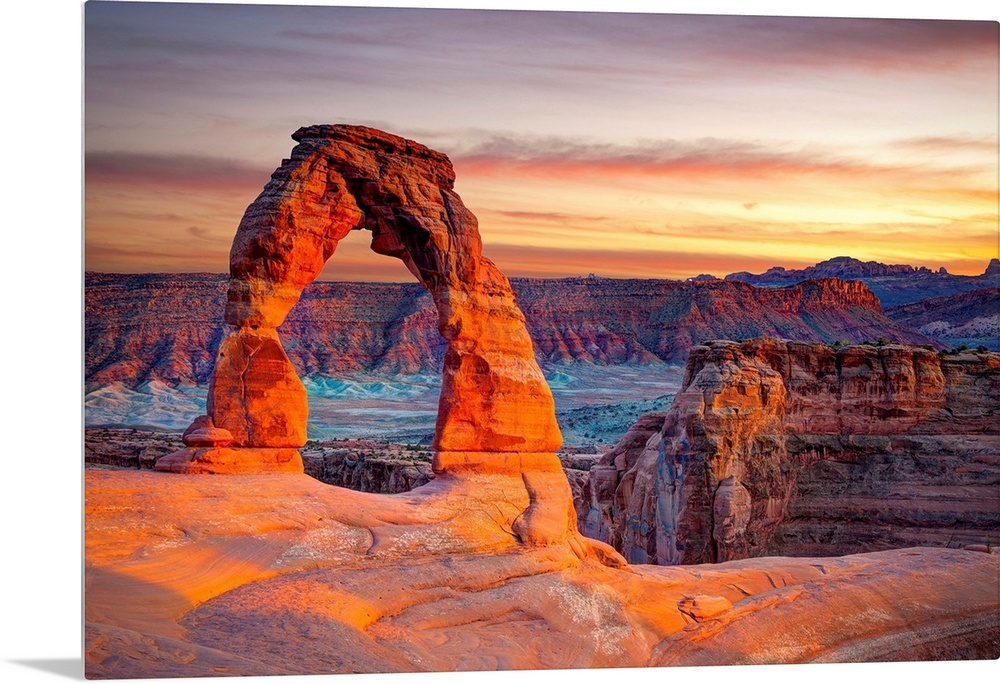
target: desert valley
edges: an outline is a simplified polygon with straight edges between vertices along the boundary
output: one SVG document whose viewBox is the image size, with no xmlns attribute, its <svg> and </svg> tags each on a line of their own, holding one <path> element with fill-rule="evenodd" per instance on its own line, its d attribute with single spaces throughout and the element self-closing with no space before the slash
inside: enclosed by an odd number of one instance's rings
<svg viewBox="0 0 1000 684">
<path fill-rule="evenodd" d="M 86 274 L 85 668 L 91 678 L 1000 658 L 1000 345 L 1000 263 L 994 258 L 979 277 L 839 257 L 806 269 L 675 279 L 508 278 L 484 255 L 476 218 L 454 191 L 455 172 L 448 157 L 413 141 L 365 126 L 301 127 L 293 150 L 243 217 L 230 253 L 230 274 Z M 403 261 L 417 283 L 317 282 L 338 243 L 354 230 L 369 231 L 373 251 Z"/>
</svg>

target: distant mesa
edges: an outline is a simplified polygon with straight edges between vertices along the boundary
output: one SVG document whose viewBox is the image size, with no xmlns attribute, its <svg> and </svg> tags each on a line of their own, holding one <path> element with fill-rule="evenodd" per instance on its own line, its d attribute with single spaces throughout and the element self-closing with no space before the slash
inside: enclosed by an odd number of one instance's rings
<svg viewBox="0 0 1000 684">
<path fill-rule="evenodd" d="M 989 263 L 983 275 L 989 277 L 996 278 L 1000 278 L 1000 259 L 994 257 Z"/>
<path fill-rule="evenodd" d="M 843 278 L 866 276 L 878 276 L 912 274 L 931 274 L 931 270 L 924 267 L 915 267 L 908 265 L 888 265 L 873 261 L 866 262 L 847 256 L 838 256 L 799 270 L 793 269 L 789 270 L 781 266 L 772 267 L 759 276 L 744 272 L 730 274 L 726 279 L 765 278 L 769 277 L 796 278 L 836 277 Z M 946 269 L 942 268 L 937 273 L 947 274 Z"/>
<path fill-rule="evenodd" d="M 864 282 L 877 295 L 883 306 L 888 307 L 912 303 L 929 297 L 944 296 L 983 288 L 1000 286 L 1000 260 L 992 258 L 983 274 L 978 276 L 951 275 L 943 266 L 935 271 L 922 266 L 918 267 L 907 265 L 888 265 L 873 261 L 864 262 L 847 256 L 839 256 L 802 269 L 788 269 L 778 266 L 773 267 L 761 274 L 753 274 L 745 271 L 729 274 L 724 278 L 728 281 L 740 281 L 763 287 L 781 287 L 816 278 L 837 278 Z"/>
</svg>

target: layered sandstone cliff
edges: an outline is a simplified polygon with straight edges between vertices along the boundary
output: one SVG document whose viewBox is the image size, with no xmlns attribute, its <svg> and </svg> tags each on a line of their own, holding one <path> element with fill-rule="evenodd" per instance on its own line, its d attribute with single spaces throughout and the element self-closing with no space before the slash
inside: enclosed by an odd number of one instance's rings
<svg viewBox="0 0 1000 684">
<path fill-rule="evenodd" d="M 988 353 L 939 354 L 921 347 L 857 345 L 836 349 L 819 344 L 760 339 L 743 343 L 719 342 L 693 347 L 682 389 L 667 415 L 645 417 L 594 467 L 577 509 L 582 530 L 614 545 L 631 561 L 667 564 L 711 562 L 769 554 L 830 555 L 922 544 L 958 546 L 994 539 L 1000 526 L 997 491 L 1000 481 L 1000 355 Z"/>
<path fill-rule="evenodd" d="M 539 359 L 550 364 L 576 360 L 604 363 L 632 363 L 655 359 L 676 363 L 685 361 L 693 345 L 709 339 L 742 339 L 769 336 L 832 343 L 840 339 L 855 342 L 882 337 L 895 341 L 920 344 L 931 343 L 932 339 L 889 320 L 883 313 L 879 301 L 864 284 L 831 278 L 801 282 L 785 288 L 759 288 L 742 283 L 716 280 L 684 282 L 660 280 L 621 280 L 598 278 L 583 278 L 554 281 L 534 280 L 515 281 L 515 289 L 534 340 Z"/>
<path fill-rule="evenodd" d="M 739 282 L 589 278 L 539 279 L 512 278 L 510 282 L 530 335 L 536 360 L 543 364 L 615 364 L 683 363 L 692 344 L 709 339 L 738 339 L 769 336 L 824 342 L 886 339 L 919 344 L 933 342 L 932 338 L 889 319 L 864 285 L 827 279 L 780 288 L 759 288 Z M 208 383 L 223 336 L 227 278 L 213 274 L 87 274 L 85 282 L 85 379 L 91 388 L 121 382 L 133 388 L 154 379 L 170 385 Z M 366 372 L 385 375 L 441 372 L 446 345 L 437 329 L 438 319 L 431 295 L 418 283 L 311 282 L 280 328 L 283 349 L 300 376 Z"/>
</svg>

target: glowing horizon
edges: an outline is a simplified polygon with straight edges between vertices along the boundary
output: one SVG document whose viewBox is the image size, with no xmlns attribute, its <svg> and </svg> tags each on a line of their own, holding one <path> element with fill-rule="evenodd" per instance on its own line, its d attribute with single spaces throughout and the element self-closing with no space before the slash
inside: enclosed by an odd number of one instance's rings
<svg viewBox="0 0 1000 684">
<path fill-rule="evenodd" d="M 289 135 L 302 124 L 343 122 L 370 125 L 416 140 L 450 155 L 457 172 L 456 190 L 479 220 L 485 253 L 509 276 L 686 277 L 809 266 L 837 255 L 978 276 L 998 253 L 998 43 L 996 22 L 791 18 L 262 6 L 88 3 L 86 7 L 86 269 L 125 272 L 227 272 L 229 246 L 243 212 L 293 145 Z M 368 236 L 350 236 L 339 248 L 320 278 L 347 280 L 410 280 L 402 265 L 368 251 Z"/>
</svg>

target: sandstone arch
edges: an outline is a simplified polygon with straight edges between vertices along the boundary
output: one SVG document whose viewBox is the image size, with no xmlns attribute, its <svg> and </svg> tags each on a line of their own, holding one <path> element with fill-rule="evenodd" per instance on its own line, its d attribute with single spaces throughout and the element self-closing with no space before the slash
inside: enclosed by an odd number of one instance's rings
<svg viewBox="0 0 1000 684">
<path fill-rule="evenodd" d="M 299 143 L 246 211 L 233 242 L 225 320 L 232 327 L 221 344 L 210 385 L 207 412 L 184 433 L 188 448 L 160 459 L 156 469 L 184 473 L 303 472 L 297 448 L 306 442 L 307 394 L 281 346 L 277 330 L 307 285 L 315 279 L 344 236 L 354 229 L 371 230 L 373 251 L 400 259 L 432 295 L 439 315 L 439 329 L 447 344 L 434 445 L 436 481 L 413 494 L 426 511 L 416 518 L 405 500 L 378 500 L 399 523 L 455 515 L 455 498 L 466 500 L 466 510 L 488 511 L 489 525 L 530 544 L 568 543 L 580 557 L 595 556 L 615 566 L 625 561 L 608 546 L 583 539 L 576 530 L 571 491 L 554 452 L 561 444 L 552 395 L 534 358 L 533 347 L 507 278 L 483 254 L 477 221 L 454 191 L 455 173 L 447 157 L 418 143 L 363 126 L 323 125 L 300 128 L 292 137 Z"/>
<path fill-rule="evenodd" d="M 305 287 L 315 279 L 342 239 L 353 229 L 371 230 L 373 251 L 400 259 L 433 296 L 440 319 L 439 329 L 447 344 L 435 442 L 437 450 L 464 452 L 552 452 L 562 444 L 550 391 L 534 359 L 531 342 L 507 279 L 483 254 L 477 221 L 454 191 L 454 169 L 446 156 L 414 142 L 370 128 L 338 125 L 301 127 L 292 137 L 299 142 L 243 216 L 230 253 L 231 282 L 227 297 L 226 322 L 237 328 L 225 342 L 236 356 L 233 374 L 242 369 L 247 345 L 257 344 L 273 365 L 281 344 L 270 332 L 279 327 Z M 246 407 L 213 391 L 210 412 L 216 425 L 230 429 L 240 446 L 295 447 L 304 443 L 304 417 L 297 419 L 287 407 L 292 389 L 287 382 L 246 415 Z M 287 417 L 258 428 L 258 415 Z M 273 369 L 268 375 L 283 384 L 287 378 Z"/>
</svg>

